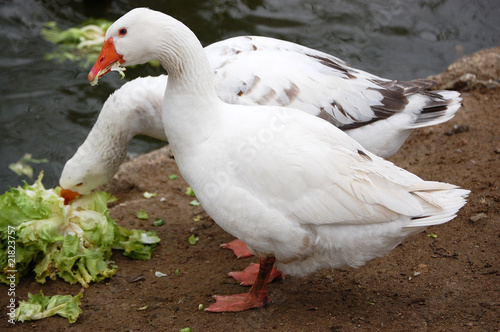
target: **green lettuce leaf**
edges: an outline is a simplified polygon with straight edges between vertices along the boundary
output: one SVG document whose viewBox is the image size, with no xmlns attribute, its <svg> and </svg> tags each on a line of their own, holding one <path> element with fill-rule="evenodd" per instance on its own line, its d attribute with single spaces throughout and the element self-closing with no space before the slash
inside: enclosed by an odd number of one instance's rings
<svg viewBox="0 0 500 332">
<path fill-rule="evenodd" d="M 117 268 L 110 265 L 113 248 L 123 250 L 125 255 L 137 259 L 150 259 L 152 252 L 160 240 L 155 233 L 128 229 L 117 225 L 109 213 L 108 204 L 117 200 L 110 193 L 97 192 L 77 198 L 68 205 L 64 205 L 64 199 L 59 196 L 60 188 L 45 189 L 42 184 L 43 172 L 32 186 L 25 183 L 23 187 L 13 188 L 0 197 L 0 281 L 9 284 L 12 271 L 15 270 L 16 284 L 24 274 L 34 271 L 37 282 L 45 283 L 47 278 L 54 279 L 58 277 L 72 284 L 79 283 L 87 288 L 91 282 L 98 282 L 113 276 Z"/>
<path fill-rule="evenodd" d="M 28 270 L 31 265 L 42 259 L 48 244 L 63 239 L 58 230 L 64 219 L 52 218 L 54 211 L 62 211 L 65 202 L 54 189 L 46 190 L 42 183 L 43 171 L 32 186 L 25 183 L 23 187 L 13 188 L 0 197 L 0 281 L 6 283 L 11 282 L 7 279 L 9 275 L 8 270 L 16 270 L 16 283 Z M 14 257 L 8 254 L 8 250 L 16 252 Z M 13 227 L 15 230 L 12 235 Z M 13 260 L 15 264 L 11 265 Z"/>
<path fill-rule="evenodd" d="M 32 158 L 32 154 L 26 153 L 18 162 L 9 164 L 9 169 L 16 173 L 19 176 L 25 175 L 27 176 L 31 179 L 33 176 L 33 168 L 27 163 L 33 163 L 37 164 L 44 163 L 48 163 L 48 159 L 45 158 L 41 159 L 36 159 Z"/>
<path fill-rule="evenodd" d="M 55 242 L 57 243 L 52 243 L 48 246 L 42 259 L 36 265 L 33 270 L 37 276 L 35 278 L 37 282 L 44 284 L 47 277 L 52 280 L 56 280 L 57 276 L 58 269 L 54 262 L 59 262 L 62 254 L 60 246 L 60 242 Z"/>
<path fill-rule="evenodd" d="M 83 68 L 87 67 L 93 63 L 99 54 L 101 48 L 104 41 L 104 36 L 107 29 L 113 22 L 102 20 L 98 20 L 90 19 L 82 24 L 82 27 L 73 27 L 66 30 L 61 30 L 54 21 L 47 22 L 41 32 L 42 38 L 58 46 L 54 51 L 46 54 L 44 60 L 54 60 L 61 62 L 68 60 L 77 62 Z"/>
<path fill-rule="evenodd" d="M 59 315 L 68 319 L 70 323 L 74 323 L 82 311 L 80 308 L 80 299 L 84 296 L 80 293 L 74 297 L 70 295 L 65 295 L 45 296 L 41 290 L 39 294 L 28 294 L 28 301 L 21 301 L 18 308 L 16 309 L 15 318 L 17 320 L 23 322 L 27 320 L 37 320 L 56 315 Z"/>
<path fill-rule="evenodd" d="M 33 185 L 29 185 L 25 183 L 23 188 L 11 188 L 11 191 L 6 193 L 0 197 L 0 230 L 2 234 L 5 234 L 8 225 L 16 226 L 28 220 L 39 219 L 43 219 L 51 217 L 53 205 L 62 206 L 65 202 L 56 194 L 60 201 L 49 199 L 46 198 L 51 196 L 44 193 L 45 189 L 41 181 L 43 177 L 43 171 Z"/>
<path fill-rule="evenodd" d="M 155 247 L 160 242 L 160 238 L 157 236 L 155 231 L 131 230 L 124 227 L 118 226 L 115 239 L 115 243 L 113 245 L 113 249 L 125 250 L 123 254 L 134 259 L 145 260 L 149 260 Z"/>
<path fill-rule="evenodd" d="M 57 271 L 57 276 L 72 284 L 79 283 L 87 288 L 91 282 L 99 282 L 105 279 L 112 277 L 117 269 L 109 267 L 107 262 L 111 256 L 111 251 L 109 247 L 104 251 L 99 251 L 103 248 L 93 248 L 89 249 L 81 247 L 81 239 L 76 235 L 69 235 L 63 240 L 62 247 L 54 251 L 52 255 L 47 255 L 44 260 L 35 267 L 36 280 L 41 283 L 45 283 L 46 276 L 54 279 L 54 270 Z"/>
</svg>

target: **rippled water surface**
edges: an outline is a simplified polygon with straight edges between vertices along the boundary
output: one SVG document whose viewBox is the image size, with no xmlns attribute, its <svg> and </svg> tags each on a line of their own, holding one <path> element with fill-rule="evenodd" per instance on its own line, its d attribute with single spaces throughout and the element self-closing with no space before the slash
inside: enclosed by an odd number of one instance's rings
<svg viewBox="0 0 500 332">
<path fill-rule="evenodd" d="M 50 0 L 46 1 L 0 1 L 0 38 L 2 47 L 0 53 L 0 193 L 29 179 L 18 176 L 7 168 L 9 164 L 17 161 L 26 153 L 31 153 L 34 158 L 48 158 L 50 163 L 35 165 L 35 174 L 44 169 L 46 186 L 55 186 L 63 166 L 84 140 L 108 95 L 127 81 L 139 76 L 158 75 L 161 71 L 145 66 L 128 71 L 125 80 L 118 80 L 116 74 L 105 77 L 98 87 L 91 87 L 87 81 L 88 68 L 81 68 L 71 62 L 57 63 L 43 60 L 44 54 L 53 50 L 54 46 L 40 38 L 40 30 L 47 21 L 55 21 L 63 28 L 76 26 L 90 17 L 115 20 L 133 7 L 145 6 L 168 13 L 182 21 L 196 33 L 204 45 L 237 35 L 262 35 L 293 41 L 338 56 L 356 67 L 384 77 L 402 80 L 420 78 L 443 71 L 452 62 L 462 55 L 498 45 L 500 41 L 500 1 L 441 0 L 413 1 L 392 0 L 362 1 L 293 0 L 229 1 L 220 0 L 134 1 L 84 1 Z M 132 153 L 143 153 L 162 146 L 162 142 L 140 137 L 133 140 L 129 149 Z"/>
</svg>

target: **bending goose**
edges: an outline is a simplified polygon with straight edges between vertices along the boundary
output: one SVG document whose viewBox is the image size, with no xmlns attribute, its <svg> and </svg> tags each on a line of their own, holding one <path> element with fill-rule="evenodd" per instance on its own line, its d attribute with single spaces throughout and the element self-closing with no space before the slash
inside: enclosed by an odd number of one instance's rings
<svg viewBox="0 0 500 332">
<path fill-rule="evenodd" d="M 215 82 L 216 93 L 224 102 L 246 105 L 281 105 L 299 109 L 327 120 L 347 133 L 368 150 L 384 158 L 391 156 L 399 149 L 413 129 L 442 123 L 452 118 L 460 106 L 459 93 L 452 91 L 425 91 L 434 83 L 426 80 L 416 80 L 408 82 L 401 82 L 385 79 L 351 67 L 343 61 L 330 55 L 294 43 L 265 37 L 246 36 L 231 38 L 205 47 Z M 61 187 L 81 194 L 85 194 L 110 180 L 124 159 L 129 139 L 135 135 L 142 134 L 166 140 L 161 119 L 161 110 L 167 79 L 164 75 L 156 78 L 138 78 L 126 84 L 107 99 L 94 127 L 85 142 L 65 165 L 60 181 Z M 90 74 L 92 80 L 99 77 L 95 71 Z M 137 119 L 140 115 L 142 120 L 139 124 Z"/>
<path fill-rule="evenodd" d="M 359 267 L 369 260 L 387 253 L 409 235 L 420 232 L 427 226 L 445 223 L 455 217 L 469 192 L 450 184 L 423 180 L 368 151 L 347 134 L 317 117 L 298 110 L 274 106 L 243 106 L 223 103 L 217 96 L 209 62 L 198 39 L 184 24 L 165 14 L 139 7 L 119 19 L 108 29 L 101 54 L 91 73 L 105 71 L 110 62 L 109 54 L 117 54 L 115 60 L 126 66 L 158 60 L 169 74 L 162 114 L 163 124 L 181 173 L 193 190 L 206 211 L 223 229 L 245 242 L 254 254 L 260 257 L 260 270 L 256 281 L 248 293 L 216 297 L 216 302 L 206 310 L 215 312 L 244 310 L 259 307 L 270 301 L 267 291 L 266 281 L 274 264 L 286 274 L 303 276 L 319 269 L 346 266 Z"/>
</svg>

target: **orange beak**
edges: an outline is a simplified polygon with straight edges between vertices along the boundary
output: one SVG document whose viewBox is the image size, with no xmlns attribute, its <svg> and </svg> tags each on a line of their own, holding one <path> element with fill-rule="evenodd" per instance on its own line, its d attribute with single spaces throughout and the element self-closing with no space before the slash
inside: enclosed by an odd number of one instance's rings
<svg viewBox="0 0 500 332">
<path fill-rule="evenodd" d="M 112 36 L 103 43 L 103 46 L 97 60 L 88 75 L 89 82 L 93 82 L 96 77 L 100 77 L 104 75 L 110 71 L 112 64 L 118 61 L 120 62 L 120 64 L 125 62 L 122 55 L 118 54 L 115 49 Z"/>
<path fill-rule="evenodd" d="M 65 189 L 61 187 L 60 194 L 60 196 L 64 198 L 64 204 L 67 205 L 73 200 L 78 197 L 81 196 L 79 193 L 72 191 L 68 189 Z"/>
</svg>

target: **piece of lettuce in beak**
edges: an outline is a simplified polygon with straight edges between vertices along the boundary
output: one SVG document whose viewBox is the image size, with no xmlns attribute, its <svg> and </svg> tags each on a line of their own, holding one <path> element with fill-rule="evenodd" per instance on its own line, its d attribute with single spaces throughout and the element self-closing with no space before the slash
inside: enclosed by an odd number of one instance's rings
<svg viewBox="0 0 500 332">
<path fill-rule="evenodd" d="M 16 310 L 15 317 L 16 320 L 23 322 L 27 320 L 37 320 L 56 315 L 59 315 L 68 319 L 70 323 L 74 323 L 82 311 L 80 308 L 80 299 L 84 296 L 80 293 L 74 297 L 70 295 L 65 295 L 45 296 L 41 290 L 39 294 L 28 294 L 28 301 L 20 301 L 19 306 Z"/>
</svg>

